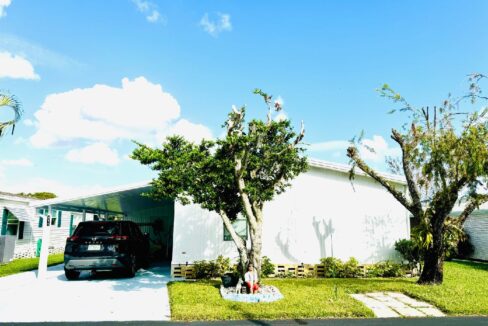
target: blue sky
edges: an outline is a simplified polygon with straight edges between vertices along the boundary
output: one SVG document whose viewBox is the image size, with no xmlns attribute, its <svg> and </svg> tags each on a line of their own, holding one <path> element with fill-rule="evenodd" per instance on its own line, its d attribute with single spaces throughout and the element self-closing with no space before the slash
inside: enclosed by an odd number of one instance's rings
<svg viewBox="0 0 488 326">
<path fill-rule="evenodd" d="M 0 89 L 8 90 L 21 100 L 25 114 L 14 135 L 0 138 L 0 191 L 52 191 L 65 195 L 150 179 L 154 173 L 126 158 L 134 147 L 130 140 L 134 139 L 156 145 L 168 134 L 179 133 L 191 138 L 218 137 L 222 132 L 221 126 L 231 105 L 247 104 L 250 116 L 264 117 L 265 109 L 251 92 L 256 86 L 283 99 L 286 115 L 298 126 L 302 119 L 306 127 L 305 141 L 312 145 L 308 156 L 347 164 L 345 153 L 346 141 L 365 129 L 367 141 L 377 147 L 377 154 L 367 157 L 374 166 L 384 169 L 384 156 L 399 153 L 389 139 L 389 129 L 402 125 L 402 115 L 386 115 L 392 104 L 378 96 L 375 89 L 386 82 L 416 105 L 439 103 L 450 92 L 459 93 L 466 89 L 466 74 L 474 72 L 488 73 L 488 2 L 484 1 L 347 1 L 177 1 L 137 0 L 74 1 L 54 0 L 48 1 L 0 0 Z M 8 116 L 2 111 L 0 118 Z"/>
</svg>

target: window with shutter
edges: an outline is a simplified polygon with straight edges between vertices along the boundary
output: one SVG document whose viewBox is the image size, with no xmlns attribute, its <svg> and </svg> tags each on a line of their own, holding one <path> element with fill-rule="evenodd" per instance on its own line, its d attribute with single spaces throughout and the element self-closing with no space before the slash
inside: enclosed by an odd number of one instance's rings
<svg viewBox="0 0 488 326">
<path fill-rule="evenodd" d="M 239 236 L 245 240 L 247 240 L 248 236 L 248 230 L 247 219 L 243 218 L 239 218 L 232 222 L 232 225 L 234 229 Z M 224 223 L 224 241 L 232 241 L 232 238 Z"/>
</svg>

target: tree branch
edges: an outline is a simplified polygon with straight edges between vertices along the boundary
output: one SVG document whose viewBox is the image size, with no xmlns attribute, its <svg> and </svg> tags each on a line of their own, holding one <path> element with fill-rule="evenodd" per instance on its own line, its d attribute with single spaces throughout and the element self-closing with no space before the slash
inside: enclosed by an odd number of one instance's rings
<svg viewBox="0 0 488 326">
<path fill-rule="evenodd" d="M 372 169 L 359 157 L 358 152 L 356 147 L 352 146 L 347 149 L 347 155 L 361 170 L 379 183 L 391 194 L 408 210 L 415 216 L 418 216 L 416 208 L 407 200 L 403 194 L 395 189 L 393 185 L 392 185 Z"/>
<path fill-rule="evenodd" d="M 488 194 L 484 194 L 480 195 L 477 195 L 471 198 L 470 202 L 469 203 L 465 208 L 459 217 L 460 225 L 463 225 L 466 220 L 477 207 L 478 209 L 480 205 L 486 202 L 488 202 Z"/>
<path fill-rule="evenodd" d="M 404 173 L 409 191 L 412 201 L 412 207 L 416 210 L 417 214 L 413 214 L 416 216 L 420 216 L 422 213 L 422 205 L 421 201 L 420 192 L 416 184 L 408 161 L 407 155 L 407 146 L 402 135 L 396 130 L 392 128 L 392 133 L 391 137 L 394 141 L 398 143 L 402 151 L 402 164 Z"/>
<path fill-rule="evenodd" d="M 251 227 L 256 228 L 256 218 L 254 214 L 251 202 L 248 195 L 245 191 L 245 182 L 242 176 L 242 160 L 236 157 L 235 160 L 235 175 L 237 183 L 239 193 L 248 219 Z"/>
</svg>

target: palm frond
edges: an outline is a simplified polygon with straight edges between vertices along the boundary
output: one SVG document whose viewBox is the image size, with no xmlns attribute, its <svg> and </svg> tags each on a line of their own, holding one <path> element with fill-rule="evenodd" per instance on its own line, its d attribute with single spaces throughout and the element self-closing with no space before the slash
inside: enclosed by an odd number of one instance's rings
<svg viewBox="0 0 488 326">
<path fill-rule="evenodd" d="M 14 119 L 7 121 L 0 121 L 0 138 L 4 133 L 8 127 L 12 127 L 12 135 L 14 131 L 16 123 L 19 121 L 23 113 L 20 101 L 16 97 L 5 92 L 0 91 L 0 109 L 7 108 L 11 108 L 14 112 Z"/>
</svg>

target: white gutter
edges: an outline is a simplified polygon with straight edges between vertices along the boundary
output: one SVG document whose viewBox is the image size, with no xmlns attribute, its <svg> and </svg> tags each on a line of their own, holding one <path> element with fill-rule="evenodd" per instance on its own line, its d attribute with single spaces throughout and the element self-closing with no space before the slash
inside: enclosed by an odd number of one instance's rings
<svg viewBox="0 0 488 326">
<path fill-rule="evenodd" d="M 320 168 L 330 170 L 348 174 L 351 168 L 349 165 L 337 163 L 314 159 L 308 159 L 308 164 L 312 167 Z M 391 174 L 387 173 L 377 172 L 377 174 L 384 178 L 388 181 L 403 185 L 406 185 L 406 181 L 404 177 L 400 175 Z M 369 177 L 368 175 L 358 168 L 355 168 L 355 175 L 365 176 Z"/>
</svg>

